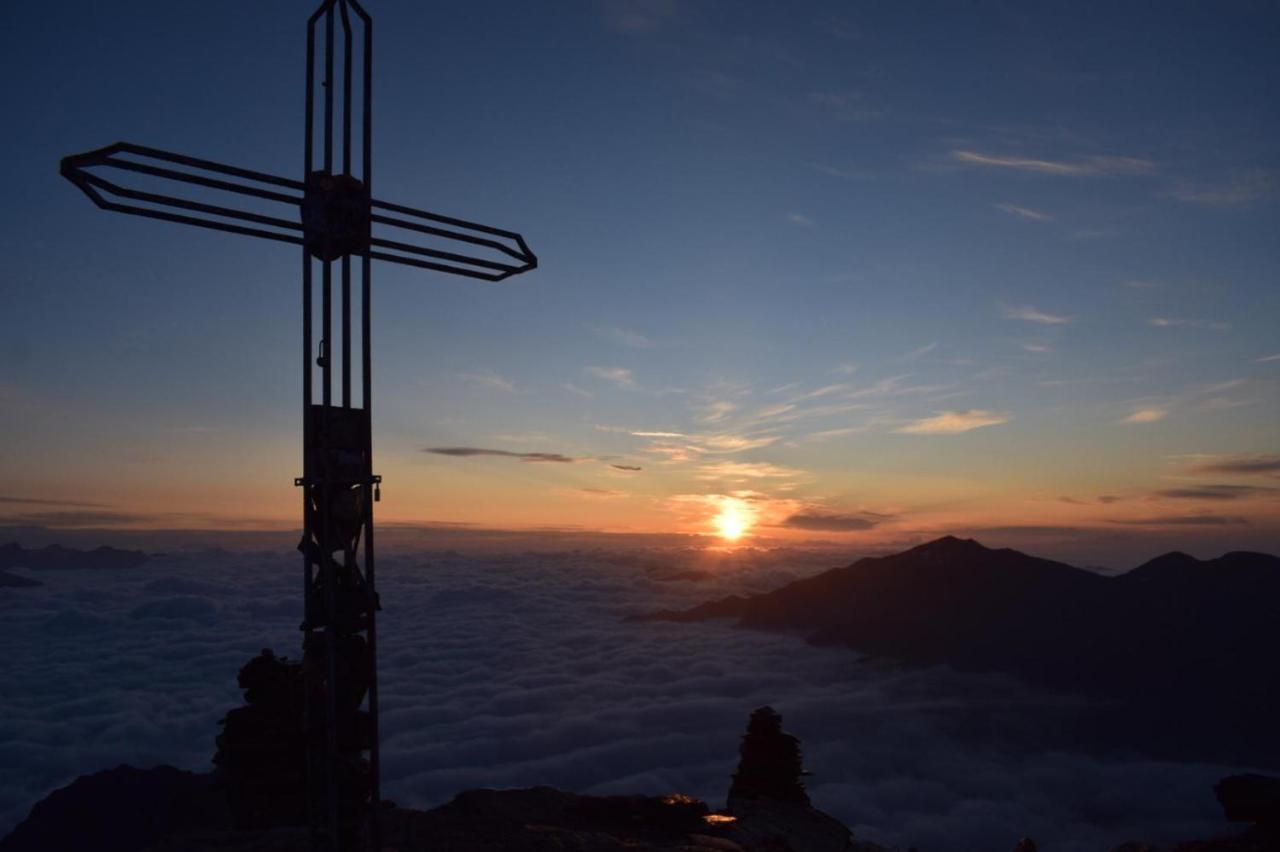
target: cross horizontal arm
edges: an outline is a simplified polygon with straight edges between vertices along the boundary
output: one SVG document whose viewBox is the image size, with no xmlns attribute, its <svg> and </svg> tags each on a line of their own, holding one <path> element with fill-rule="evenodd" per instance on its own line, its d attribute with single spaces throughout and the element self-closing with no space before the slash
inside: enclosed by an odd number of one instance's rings
<svg viewBox="0 0 1280 852">
<path fill-rule="evenodd" d="M 302 226 L 299 222 L 210 203 L 179 198 L 122 186 L 101 176 L 94 169 L 116 168 L 126 172 L 179 181 L 193 185 L 298 206 L 303 196 L 280 193 L 277 188 L 291 189 L 300 192 L 305 186 L 300 182 L 123 142 L 62 159 L 60 173 L 80 189 L 99 207 L 106 210 L 303 245 Z M 240 179 L 239 183 L 157 165 L 156 161 Z M 233 223 L 238 221 L 271 226 L 280 230 L 273 231 Z M 206 214 L 203 218 L 174 211 L 173 209 Z M 253 184 L 269 186 L 270 190 Z"/>
<path fill-rule="evenodd" d="M 460 242 L 488 249 L 517 262 L 472 258 L 450 252 L 420 247 L 407 243 L 375 236 L 370 241 L 372 247 L 401 252 L 395 255 L 382 251 L 370 251 L 371 257 L 431 269 L 442 269 L 439 264 L 419 259 L 425 257 L 456 264 L 463 263 L 475 266 L 476 275 L 456 267 L 440 270 L 491 280 L 499 280 L 536 268 L 537 259 L 520 234 L 399 205 L 374 200 L 371 205 L 374 211 L 383 210 L 401 215 L 393 216 L 375 212 L 370 217 L 372 222 L 447 240 Z"/>
<path fill-rule="evenodd" d="M 304 182 L 120 141 L 97 150 L 63 158 L 60 172 L 102 209 L 305 246 L 308 233 L 301 214 L 308 186 Z M 370 232 L 366 252 L 370 258 L 484 280 L 498 281 L 537 267 L 537 259 L 520 234 L 387 202 L 373 200 L 367 203 Z M 157 182 L 175 182 L 191 187 L 196 197 L 181 197 L 157 191 Z M 147 189 L 124 183 L 140 174 Z M 262 207 L 262 212 L 227 205 L 247 203 Z M 101 174 L 107 170 L 114 170 L 111 181 Z M 470 248 L 480 252 L 463 253 Z"/>
</svg>

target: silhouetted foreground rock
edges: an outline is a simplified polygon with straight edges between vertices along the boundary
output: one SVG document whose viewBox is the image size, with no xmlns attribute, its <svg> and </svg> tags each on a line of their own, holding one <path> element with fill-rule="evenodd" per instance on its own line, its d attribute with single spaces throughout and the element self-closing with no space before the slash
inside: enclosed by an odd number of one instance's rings
<svg viewBox="0 0 1280 852">
<path fill-rule="evenodd" d="M 1251 829 L 1237 838 L 1214 842 L 1227 845 L 1206 845 L 1187 852 L 1272 852 L 1280 849 L 1280 779 L 1256 774 L 1245 774 L 1225 777 L 1213 789 L 1223 808 L 1226 818 L 1231 821 L 1253 823 Z"/>
<path fill-rule="evenodd" d="M 811 645 L 845 645 L 860 652 L 913 664 L 947 664 L 962 670 L 1004 672 L 1056 689 L 1121 699 L 1133 713 L 1093 720 L 1090 735 L 1166 757 L 1280 767 L 1280 737 L 1275 736 L 1275 718 L 1280 717 L 1280 654 L 1275 654 L 1275 625 L 1280 622 L 1280 557 L 1239 551 L 1206 561 L 1173 552 L 1113 578 L 1005 549 L 989 549 L 974 541 L 945 537 L 894 555 L 865 558 L 759 595 L 725 597 L 684 611 L 651 613 L 634 620 L 692 621 L 731 617 L 743 629 L 804 630 Z"/>
<path fill-rule="evenodd" d="M 1215 787 L 1215 794 L 1223 807 L 1227 819 L 1236 822 L 1249 822 L 1271 830 L 1280 838 L 1280 778 L 1273 778 L 1257 774 L 1244 774 L 1224 778 Z"/>
<path fill-rule="evenodd" d="M 241 668 L 238 679 L 248 703 L 223 718 L 213 773 L 201 775 L 165 767 L 141 771 L 128 766 L 82 778 L 48 796 L 0 845 L 0 852 L 103 850 L 110 852 L 302 852 L 310 849 L 305 817 L 300 666 L 266 651 Z M 781 730 L 781 716 L 768 706 L 752 713 L 729 797 L 729 813 L 712 813 L 705 802 L 688 796 L 586 796 L 543 787 L 515 790 L 474 790 L 461 793 L 448 804 L 426 812 L 393 807 L 389 802 L 379 816 L 384 850 L 455 852 L 559 852 L 563 850 L 637 852 L 880 852 L 878 846 L 854 843 L 850 831 L 836 819 L 813 808 L 799 779 L 803 774 L 799 740 Z"/>
<path fill-rule="evenodd" d="M 775 809 L 765 802 L 749 817 L 732 820 L 710 813 L 705 802 L 686 796 L 585 796 L 541 786 L 527 789 L 466 791 L 441 807 L 426 812 L 388 807 L 381 816 L 384 852 L 674 852 L 884 852 L 879 846 L 851 843 L 848 830 L 835 819 L 812 809 L 783 804 Z M 309 847 L 305 828 L 277 828 L 253 831 L 231 830 L 203 830 L 170 835 L 144 850 L 151 852 L 305 852 Z"/>
<path fill-rule="evenodd" d="M 16 567 L 34 570 L 53 570 L 76 569 L 107 570 L 124 569 L 136 567 L 147 561 L 148 557 L 144 552 L 125 550 L 104 546 L 85 551 L 51 545 L 38 549 L 26 549 L 15 542 L 0 546 L 0 569 Z"/>
<path fill-rule="evenodd" d="M 703 801 L 687 796 L 586 796 L 543 787 L 513 790 L 470 790 L 432 811 L 415 811 L 386 803 L 379 820 L 383 852 L 734 852 L 886 852 L 881 846 L 855 840 L 845 824 L 812 806 L 801 779 L 805 776 L 799 739 L 782 731 L 782 716 L 768 706 L 751 713 L 724 813 L 713 813 Z M 246 706 L 230 711 L 223 721 L 213 773 L 199 774 L 164 766 L 143 770 L 125 766 L 84 776 L 44 798 L 0 844 L 3 852 L 310 852 L 310 837 L 304 821 L 300 666 L 266 651 L 241 668 L 239 682 L 246 694 Z M 1215 789 L 1229 819 L 1256 823 L 1240 836 L 1179 844 L 1166 852 L 1276 852 L 1280 779 L 1247 774 L 1224 779 Z M 1160 852 L 1142 843 L 1127 843 L 1113 852 Z M 1024 837 L 1015 852 L 1035 852 L 1035 844 Z"/>
<path fill-rule="evenodd" d="M 177 833 L 226 825 L 227 816 L 221 796 L 214 791 L 212 775 L 182 771 L 167 765 L 143 770 L 122 764 L 116 768 L 82 776 L 36 804 L 28 817 L 0 842 L 1 852 L 79 852 L 133 852 L 150 848 L 163 838 Z"/>
<path fill-rule="evenodd" d="M 475 790 L 462 793 L 446 805 L 428 812 L 401 810 L 388 811 L 383 822 L 384 846 L 405 852 L 421 850 L 448 852 L 496 852 L 515 849 L 536 852 L 556 850 L 732 850 L 711 840 L 714 829 L 702 819 L 709 811 L 703 802 L 687 797 L 612 796 L 606 797 L 581 796 L 544 787 L 517 790 Z"/>
</svg>

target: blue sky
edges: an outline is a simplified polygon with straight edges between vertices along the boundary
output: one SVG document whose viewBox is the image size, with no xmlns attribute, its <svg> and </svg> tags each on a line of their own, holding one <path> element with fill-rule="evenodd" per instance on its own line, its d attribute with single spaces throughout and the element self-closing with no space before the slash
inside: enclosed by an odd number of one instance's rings
<svg viewBox="0 0 1280 852">
<path fill-rule="evenodd" d="M 1277 225 L 1280 12 L 1270 3 L 1073 5 L 636 2 L 419 4 L 369 1 L 376 26 L 374 196 L 522 231 L 542 261 L 536 273 L 496 286 L 382 265 L 375 271 L 375 430 L 391 521 L 702 532 L 727 504 L 769 533 L 900 537 L 1011 525 L 1141 533 L 1211 549 L 1228 540 L 1275 544 L 1280 361 Z M 0 368 L 5 509 L 13 520 L 211 526 L 290 522 L 298 460 L 298 256 L 288 247 L 102 213 L 56 174 L 59 157 L 123 139 L 289 176 L 300 177 L 305 4 L 136 4 L 51 3 L 14 8 L 1 39 L 10 76 L 3 226 L 7 246 Z M 456 447 L 564 455 L 572 464 L 422 452 Z M 53 508 L 35 499 L 96 504 Z"/>
</svg>

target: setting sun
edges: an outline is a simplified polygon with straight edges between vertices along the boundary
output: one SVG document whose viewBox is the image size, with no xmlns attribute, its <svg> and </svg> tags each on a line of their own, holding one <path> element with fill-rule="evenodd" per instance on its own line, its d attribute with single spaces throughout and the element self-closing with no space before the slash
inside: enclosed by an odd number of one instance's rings
<svg viewBox="0 0 1280 852">
<path fill-rule="evenodd" d="M 725 498 L 721 506 L 721 510 L 713 519 L 718 535 L 728 541 L 737 541 L 749 530 L 752 524 L 752 519 L 750 511 L 742 501 L 736 498 Z"/>
</svg>

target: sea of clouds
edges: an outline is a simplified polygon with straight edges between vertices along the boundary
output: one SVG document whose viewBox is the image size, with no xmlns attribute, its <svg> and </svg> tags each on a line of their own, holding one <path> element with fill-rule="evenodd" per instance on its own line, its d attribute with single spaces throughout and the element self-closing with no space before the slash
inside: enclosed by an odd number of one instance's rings
<svg viewBox="0 0 1280 852">
<path fill-rule="evenodd" d="M 715 556 L 677 551 L 478 554 L 402 552 L 381 558 L 377 571 L 384 609 L 379 621 L 384 795 L 403 805 L 430 808 L 466 788 L 550 785 L 592 794 L 686 792 L 722 806 L 748 713 L 766 703 L 783 713 L 787 729 L 802 738 L 814 804 L 842 819 L 863 839 L 932 852 L 1010 849 L 1025 834 L 1049 852 L 1106 850 L 1129 838 L 1165 843 L 1229 831 L 1210 789 L 1215 780 L 1240 768 L 1075 753 L 1050 733 L 1080 708 L 1079 700 L 1034 691 L 1002 676 L 963 674 L 944 668 L 904 670 L 839 649 L 809 647 L 797 636 L 746 632 L 722 624 L 625 623 L 627 613 L 691 605 L 723 594 L 772 588 L 814 569 L 785 554 L 753 553 Z M 42 588 L 0 589 L 0 836 L 24 817 L 34 802 L 81 774 L 124 763 L 209 769 L 219 717 L 241 701 L 234 677 L 239 667 L 266 646 L 295 657 L 299 642 L 301 565 L 295 554 L 208 551 L 161 555 L 135 571 L 41 571 Z"/>
</svg>

